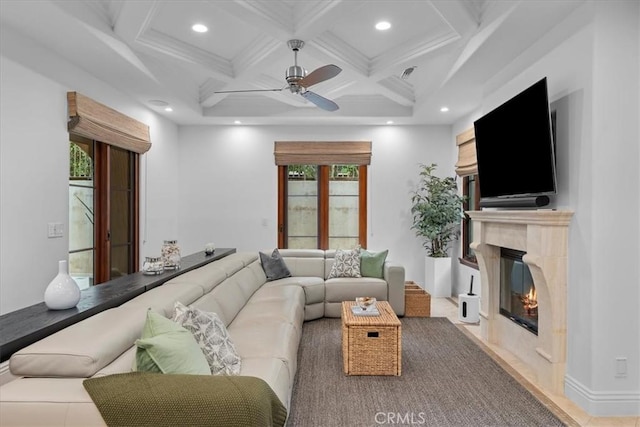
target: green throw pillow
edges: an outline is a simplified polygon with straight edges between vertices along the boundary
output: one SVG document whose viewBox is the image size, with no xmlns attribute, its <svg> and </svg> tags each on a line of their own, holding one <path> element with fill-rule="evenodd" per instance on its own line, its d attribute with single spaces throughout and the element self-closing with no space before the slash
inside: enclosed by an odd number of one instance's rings
<svg viewBox="0 0 640 427">
<path fill-rule="evenodd" d="M 362 277 L 368 277 L 383 278 L 383 268 L 386 258 L 388 254 L 388 250 L 376 253 L 364 250 L 361 253 L 361 264 L 360 268 Z"/>
<path fill-rule="evenodd" d="M 191 332 L 169 319 L 149 309 L 141 338 L 135 341 L 137 347 L 133 371 L 158 372 L 168 374 L 184 374 L 211 375 L 210 367 L 204 354 Z"/>
</svg>

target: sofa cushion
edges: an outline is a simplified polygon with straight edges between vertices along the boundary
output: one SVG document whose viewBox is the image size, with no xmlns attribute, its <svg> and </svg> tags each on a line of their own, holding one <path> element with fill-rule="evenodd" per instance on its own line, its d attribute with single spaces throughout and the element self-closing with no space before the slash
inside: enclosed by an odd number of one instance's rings
<svg viewBox="0 0 640 427">
<path fill-rule="evenodd" d="M 284 362 L 292 379 L 295 375 L 297 364 L 297 353 L 299 344 L 300 334 L 299 330 L 291 324 L 287 322 L 265 322 L 249 325 L 242 322 L 234 322 L 227 328 L 239 354 L 244 359 L 250 357 L 268 358 L 272 357 L 280 359 Z"/>
<path fill-rule="evenodd" d="M 193 283 L 177 283 L 173 282 L 161 285 L 147 291 L 133 299 L 126 302 L 120 307 L 129 310 L 133 310 L 138 312 L 145 316 L 146 310 L 150 308 L 159 313 L 162 313 L 165 317 L 170 318 L 173 313 L 175 301 L 179 301 L 186 305 L 190 304 L 203 296 L 204 292 L 200 285 Z"/>
<path fill-rule="evenodd" d="M 324 300 L 325 292 L 325 279 L 318 277 L 290 277 L 270 282 L 262 288 L 268 288 L 282 286 L 289 286 L 293 285 L 297 286 L 301 286 L 304 292 L 306 305 L 325 301 Z"/>
<path fill-rule="evenodd" d="M 326 302 L 338 302 L 354 300 L 358 296 L 369 296 L 374 297 L 379 300 L 388 300 L 388 294 L 387 283 L 383 279 L 371 278 L 335 278 L 326 280 L 325 299 Z"/>
<path fill-rule="evenodd" d="M 120 373 L 131 372 L 133 364 L 134 364 L 137 347 L 134 343 L 130 348 L 109 364 L 97 372 L 91 377 L 97 377 Z"/>
<path fill-rule="evenodd" d="M 342 250 L 338 249 L 335 254 L 335 259 L 328 277 L 328 279 L 340 277 L 348 277 L 357 278 L 361 277 L 360 268 L 360 247 L 357 247 L 352 250 Z"/>
<path fill-rule="evenodd" d="M 252 376 L 260 378 L 267 382 L 283 404 L 288 408 L 290 404 L 291 392 L 295 378 L 290 378 L 288 369 L 286 365 L 281 359 L 275 358 L 255 358 L 251 357 L 243 359 L 242 369 L 240 374 L 244 376 Z"/>
<path fill-rule="evenodd" d="M 360 265 L 362 277 L 366 277 L 383 278 L 383 269 L 386 258 L 388 254 L 388 249 L 380 252 L 371 252 L 364 249 L 361 253 L 361 265 Z"/>
<path fill-rule="evenodd" d="M 234 275 L 224 281 L 215 288 L 208 294 L 200 299 L 213 297 L 216 301 L 220 311 L 207 309 L 198 304 L 200 300 L 194 303 L 194 306 L 207 311 L 215 311 L 223 321 L 227 328 L 246 303 L 247 299 L 242 289 L 237 282 Z"/>
<path fill-rule="evenodd" d="M 198 343 L 206 358 L 213 375 L 239 375 L 241 367 L 241 360 L 236 351 L 235 347 L 228 334 L 225 325 L 215 313 L 205 311 L 192 307 L 188 307 L 176 301 L 173 320 L 180 325 L 191 332 Z"/>
<path fill-rule="evenodd" d="M 293 277 L 314 277 L 325 278 L 325 251 L 321 250 L 313 250 L 309 249 L 305 250 L 299 249 L 281 249 L 280 253 L 285 261 Z"/>
<path fill-rule="evenodd" d="M 276 287 L 261 288 L 248 302 L 246 306 L 236 317 L 232 323 L 236 326 L 248 326 L 262 324 L 288 323 L 295 327 L 301 336 L 305 307 L 304 294 L 299 286 L 280 286 Z"/>
<path fill-rule="evenodd" d="M 141 338 L 135 341 L 137 348 L 134 366 L 134 370 L 148 372 L 160 372 L 168 374 L 187 374 L 210 375 L 211 371 L 203 353 L 191 332 L 171 320 L 151 310 L 147 310 L 147 320 L 143 329 Z"/>
<path fill-rule="evenodd" d="M 139 338 L 145 321 L 145 310 L 126 310 L 122 308 L 114 308 L 99 313 L 36 342 L 24 348 L 13 354 L 10 360 L 10 369 L 12 374 L 18 376 L 41 377 L 90 377 L 110 363 L 132 346 L 135 339 Z"/>
<path fill-rule="evenodd" d="M 0 394 L 0 425 L 5 426 L 106 426 L 101 415 L 90 396 L 83 387 L 84 378 L 19 378 L 3 385 Z"/>
<path fill-rule="evenodd" d="M 287 267 L 285 262 L 279 252 L 277 248 L 275 248 L 270 256 L 262 252 L 259 252 L 261 263 L 266 275 L 268 281 L 275 280 L 291 276 L 291 273 Z"/>
</svg>

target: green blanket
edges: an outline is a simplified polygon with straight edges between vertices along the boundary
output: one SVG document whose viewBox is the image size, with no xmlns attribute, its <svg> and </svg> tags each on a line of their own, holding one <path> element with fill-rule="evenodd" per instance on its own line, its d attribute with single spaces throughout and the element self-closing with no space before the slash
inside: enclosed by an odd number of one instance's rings
<svg viewBox="0 0 640 427">
<path fill-rule="evenodd" d="M 264 380 L 255 377 L 243 376 L 211 376 L 133 372 L 88 379 L 82 383 L 99 410 L 107 426 L 222 426 L 226 427 L 269 426 L 284 426 L 287 415 L 286 409 L 270 387 Z"/>
</svg>

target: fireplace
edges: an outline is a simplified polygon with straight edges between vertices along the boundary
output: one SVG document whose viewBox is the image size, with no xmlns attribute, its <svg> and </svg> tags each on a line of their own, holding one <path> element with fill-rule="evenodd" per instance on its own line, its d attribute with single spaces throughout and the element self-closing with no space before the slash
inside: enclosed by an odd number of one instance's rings
<svg viewBox="0 0 640 427">
<path fill-rule="evenodd" d="M 480 316 L 480 335 L 491 344 L 510 352 L 526 364 L 533 373 L 540 386 L 560 395 L 564 394 L 564 380 L 566 360 L 567 329 L 566 322 L 567 297 L 566 293 L 567 273 L 568 228 L 573 213 L 569 211 L 543 210 L 485 210 L 467 212 L 473 221 L 473 247 L 478 260 L 481 281 Z M 530 323 L 528 329 L 500 314 L 501 305 L 507 305 L 513 318 L 514 311 L 521 319 Z M 501 277 L 508 275 L 502 271 L 509 271 L 509 279 L 515 278 L 516 288 L 501 296 Z M 518 257 L 502 259 L 502 248 L 512 249 Z M 531 323 L 537 327 L 537 335 L 530 331 Z M 527 288 L 528 284 L 536 284 Z"/>
<path fill-rule="evenodd" d="M 517 324 L 523 327 L 536 335 L 538 334 L 538 305 L 536 289 L 529 267 L 523 261 L 523 256 L 525 252 L 507 248 L 501 248 L 500 253 L 500 305 L 499 310 L 501 314 Z"/>
</svg>

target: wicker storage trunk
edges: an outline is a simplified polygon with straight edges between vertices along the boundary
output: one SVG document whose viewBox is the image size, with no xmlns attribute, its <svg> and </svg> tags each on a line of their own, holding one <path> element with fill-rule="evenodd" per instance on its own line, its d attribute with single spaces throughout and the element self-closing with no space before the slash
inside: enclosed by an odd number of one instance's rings
<svg viewBox="0 0 640 427">
<path fill-rule="evenodd" d="M 387 375 L 400 376 L 402 359 L 401 353 L 402 341 L 401 323 L 386 300 L 375 303 L 381 314 L 377 316 L 356 316 L 351 312 L 351 308 L 356 302 L 346 301 L 342 303 L 342 339 L 343 367 L 345 375 Z"/>
<path fill-rule="evenodd" d="M 414 282 L 409 281 L 405 283 L 405 317 L 430 317 L 431 311 L 431 295 Z"/>
</svg>

